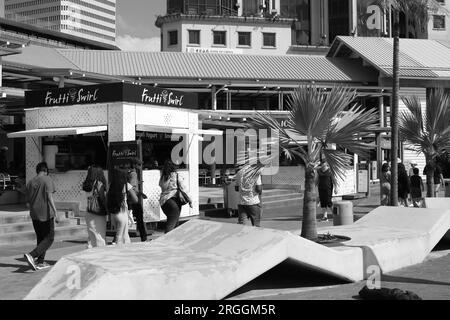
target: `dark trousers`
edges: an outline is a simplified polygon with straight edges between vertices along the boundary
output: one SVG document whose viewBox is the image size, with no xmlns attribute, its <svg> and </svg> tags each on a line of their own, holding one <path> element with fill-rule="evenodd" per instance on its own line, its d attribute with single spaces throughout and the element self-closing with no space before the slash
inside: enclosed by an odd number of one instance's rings
<svg viewBox="0 0 450 320">
<path fill-rule="evenodd" d="M 143 219 L 143 209 L 141 204 L 140 203 L 136 203 L 131 205 L 133 206 L 131 207 L 133 215 L 136 219 L 137 230 L 139 231 L 140 237 L 142 242 L 146 241 L 147 239 L 147 230 L 146 225 Z"/>
<path fill-rule="evenodd" d="M 29 253 L 33 258 L 37 258 L 37 263 L 41 263 L 44 262 L 46 251 L 50 248 L 53 243 L 55 234 L 54 218 L 49 219 L 51 220 L 45 221 L 33 220 L 33 226 L 36 234 L 37 240 L 37 246 L 34 250 Z"/>
<path fill-rule="evenodd" d="M 163 204 L 162 209 L 167 218 L 165 229 L 165 233 L 166 233 L 172 230 L 177 227 L 179 221 L 181 209 L 181 205 L 177 199 L 176 198 L 172 198 L 168 200 Z"/>
<path fill-rule="evenodd" d="M 241 224 L 245 224 L 245 218 L 247 218 L 251 220 L 252 225 L 256 227 L 260 227 L 261 213 L 261 204 L 256 204 L 254 205 L 238 205 L 238 223 Z"/>
</svg>

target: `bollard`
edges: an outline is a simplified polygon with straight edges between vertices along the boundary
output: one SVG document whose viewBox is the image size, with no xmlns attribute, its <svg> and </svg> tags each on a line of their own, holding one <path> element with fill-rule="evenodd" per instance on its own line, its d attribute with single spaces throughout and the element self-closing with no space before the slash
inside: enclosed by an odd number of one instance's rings
<svg viewBox="0 0 450 320">
<path fill-rule="evenodd" d="M 354 220 L 353 217 L 353 203 L 349 201 L 339 201 L 341 202 L 336 202 L 333 207 L 333 226 L 348 225 L 353 224 Z"/>
<path fill-rule="evenodd" d="M 445 193 L 445 197 L 450 197 L 450 179 L 444 179 Z"/>
</svg>

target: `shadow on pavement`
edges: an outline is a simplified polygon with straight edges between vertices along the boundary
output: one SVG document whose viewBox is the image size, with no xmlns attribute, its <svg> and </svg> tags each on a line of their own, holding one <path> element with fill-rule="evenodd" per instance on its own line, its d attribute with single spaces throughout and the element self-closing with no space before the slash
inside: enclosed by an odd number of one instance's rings
<svg viewBox="0 0 450 320">
<path fill-rule="evenodd" d="M 381 281 L 388 282 L 406 283 L 419 284 L 439 285 L 443 285 L 450 286 L 450 282 L 443 282 L 430 280 L 424 279 L 420 279 L 410 278 L 395 276 L 382 275 L 381 280 Z"/>
<path fill-rule="evenodd" d="M 22 264 L 16 264 L 0 263 L 0 269 L 3 268 L 17 268 L 17 270 L 11 272 L 16 273 L 28 273 L 28 271 L 32 271 L 32 270 L 26 263 Z"/>
<path fill-rule="evenodd" d="M 349 283 L 344 280 L 312 270 L 293 260 L 288 259 L 263 274 L 232 293 L 223 299 L 228 299 L 234 296 L 240 295 L 255 290 L 266 290 L 289 289 L 310 288 L 345 284 Z"/>
</svg>

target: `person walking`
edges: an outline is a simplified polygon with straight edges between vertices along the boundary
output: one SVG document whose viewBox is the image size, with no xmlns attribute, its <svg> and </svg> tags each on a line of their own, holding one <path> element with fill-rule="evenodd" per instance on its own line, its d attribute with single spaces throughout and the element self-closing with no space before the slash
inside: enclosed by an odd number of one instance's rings
<svg viewBox="0 0 450 320">
<path fill-rule="evenodd" d="M 115 242 L 118 244 L 127 244 L 131 242 L 128 231 L 128 210 L 127 199 L 128 197 L 133 198 L 133 200 L 137 202 L 137 196 L 131 184 L 127 183 L 127 170 L 121 169 L 113 169 L 110 183 L 107 194 L 107 209 L 115 223 L 116 229 Z"/>
<path fill-rule="evenodd" d="M 238 224 L 245 224 L 245 219 L 248 218 L 254 227 L 260 227 L 261 215 L 262 208 L 261 204 L 262 186 L 261 172 L 260 171 L 255 174 L 251 173 L 248 166 L 245 166 L 238 171 L 235 177 L 236 181 L 236 191 L 239 191 L 238 218 Z"/>
<path fill-rule="evenodd" d="M 332 200 L 333 187 L 332 176 L 328 163 L 323 162 L 321 166 L 317 172 L 317 181 L 320 204 L 323 214 L 321 221 L 328 221 L 328 212 L 329 210 L 331 215 L 331 209 L 333 205 Z"/>
<path fill-rule="evenodd" d="M 422 178 L 419 175 L 419 170 L 416 166 L 414 169 L 413 167 L 413 176 L 410 177 L 410 187 L 412 203 L 413 203 L 414 207 L 422 207 L 422 193 L 424 190 L 424 186 Z"/>
<path fill-rule="evenodd" d="M 143 215 L 142 199 L 147 199 L 146 195 L 142 193 L 141 184 L 138 178 L 137 170 L 141 170 L 142 162 L 138 159 L 132 159 L 129 164 L 128 179 L 128 183 L 132 185 L 133 189 L 138 197 L 138 202 L 134 202 L 130 201 L 128 202 L 129 207 L 132 211 L 132 215 L 136 218 L 136 223 L 142 243 L 143 242 L 147 241 L 147 232 L 146 223 L 144 222 Z"/>
<path fill-rule="evenodd" d="M 107 214 L 106 205 L 106 179 L 102 168 L 94 165 L 89 167 L 87 176 L 83 184 L 83 188 L 86 192 L 87 200 L 87 208 L 85 216 L 86 223 L 88 234 L 88 248 L 102 246 L 106 246 L 106 225 L 107 223 L 106 218 Z"/>
<path fill-rule="evenodd" d="M 434 169 L 433 179 L 434 185 L 434 191 L 433 189 L 434 194 L 433 197 L 438 197 L 441 186 L 445 186 L 445 184 L 441 168 L 437 165 L 436 160 L 432 160 L 431 164 L 427 164 L 424 168 L 423 173 L 425 175 L 432 169 Z"/>
<path fill-rule="evenodd" d="M 408 195 L 410 192 L 410 188 L 408 175 L 405 167 L 403 163 L 398 163 L 398 196 L 399 206 L 409 207 L 408 206 Z"/>
<path fill-rule="evenodd" d="M 389 206 L 390 204 L 390 200 L 391 180 L 391 175 L 390 168 L 388 163 L 383 163 L 381 170 L 380 185 L 381 183 L 381 206 Z"/>
<path fill-rule="evenodd" d="M 44 261 L 46 253 L 53 243 L 55 233 L 54 229 L 55 227 L 54 223 L 58 223 L 59 221 L 56 208 L 52 194 L 56 191 L 53 180 L 48 175 L 48 167 L 46 162 L 41 162 L 36 167 L 37 176 L 30 180 L 27 185 L 27 200 L 29 205 L 30 213 L 37 240 L 37 246 L 31 252 L 24 254 L 24 257 L 31 268 L 38 270 L 44 269 L 51 266 Z"/>
<path fill-rule="evenodd" d="M 161 193 L 159 201 L 162 209 L 167 218 L 165 229 L 166 234 L 178 226 L 182 205 L 178 196 L 178 189 L 184 191 L 188 196 L 188 203 L 192 209 L 192 200 L 187 191 L 187 189 L 183 178 L 178 175 L 175 166 L 171 160 L 166 160 L 164 164 L 159 182 L 159 186 L 161 187 Z"/>
</svg>

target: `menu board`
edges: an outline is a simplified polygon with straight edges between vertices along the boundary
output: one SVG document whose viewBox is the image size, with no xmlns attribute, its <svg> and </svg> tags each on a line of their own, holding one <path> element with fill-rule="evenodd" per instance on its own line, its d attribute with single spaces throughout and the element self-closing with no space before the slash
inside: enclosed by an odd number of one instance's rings
<svg viewBox="0 0 450 320">
<path fill-rule="evenodd" d="M 108 154 L 108 169 L 118 168 L 122 166 L 126 166 L 130 160 L 137 159 L 141 160 L 142 156 L 142 148 L 140 139 L 135 141 L 111 142 L 109 143 Z"/>
</svg>

